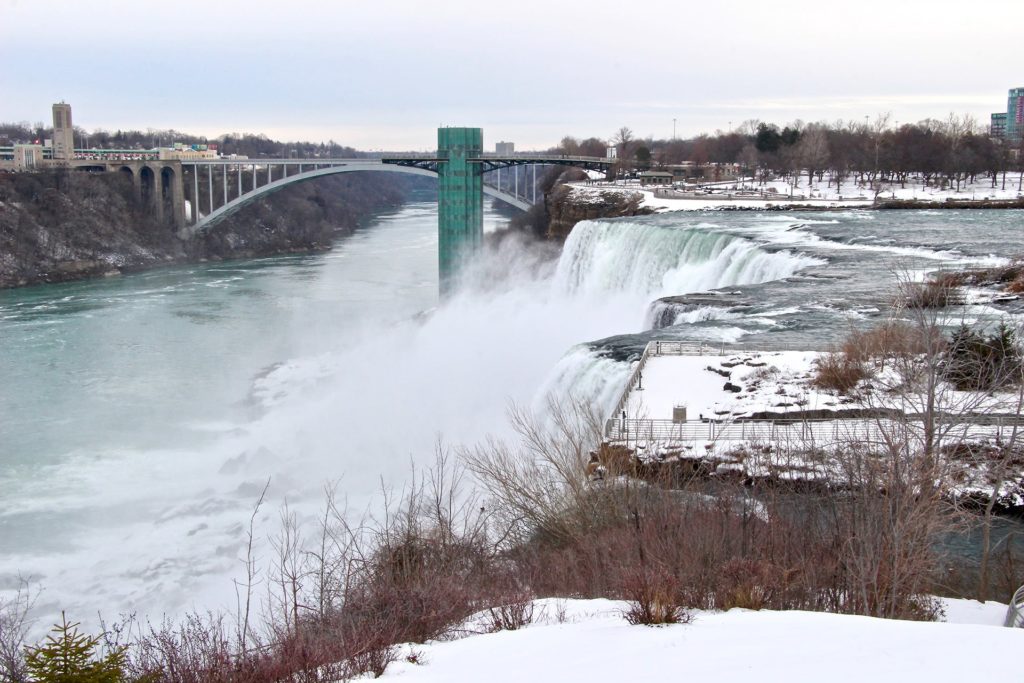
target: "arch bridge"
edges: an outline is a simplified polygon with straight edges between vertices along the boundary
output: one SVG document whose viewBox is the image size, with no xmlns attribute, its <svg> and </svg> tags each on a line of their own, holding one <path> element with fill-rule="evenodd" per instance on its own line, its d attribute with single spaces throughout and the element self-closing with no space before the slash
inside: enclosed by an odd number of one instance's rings
<svg viewBox="0 0 1024 683">
<path fill-rule="evenodd" d="M 442 293 L 450 288 L 459 264 L 481 245 L 483 233 L 483 196 L 489 195 L 524 211 L 536 202 L 536 166 L 559 165 L 608 172 L 614 160 L 595 157 L 525 154 L 500 155 L 484 153 L 481 128 L 439 128 L 437 153 L 416 155 L 384 155 L 378 158 L 298 159 L 208 159 L 180 160 L 180 167 L 170 169 L 171 194 L 180 208 L 187 197 L 193 209 L 189 218 L 174 216 L 182 237 L 190 237 L 216 228 L 221 221 L 251 202 L 291 185 L 329 175 L 354 172 L 394 172 L 438 178 L 439 275 Z M 153 187 L 163 188 L 158 181 Z"/>
</svg>

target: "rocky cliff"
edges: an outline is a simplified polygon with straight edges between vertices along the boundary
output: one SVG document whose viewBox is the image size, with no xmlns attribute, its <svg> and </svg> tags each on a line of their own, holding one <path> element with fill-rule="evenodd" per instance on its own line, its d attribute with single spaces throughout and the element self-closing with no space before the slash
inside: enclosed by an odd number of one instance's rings
<svg viewBox="0 0 1024 683">
<path fill-rule="evenodd" d="M 548 219 L 547 226 L 547 237 L 553 239 L 564 240 L 577 223 L 584 220 L 642 215 L 653 213 L 651 209 L 641 207 L 642 195 L 636 192 L 604 191 L 589 193 L 574 191 L 572 187 L 560 185 L 545 196 L 545 207 Z"/>
<path fill-rule="evenodd" d="M 185 240 L 179 239 L 172 226 L 157 221 L 135 200 L 130 183 L 119 175 L 70 172 L 0 174 L 0 288 L 113 274 L 171 263 L 259 256 L 329 248 L 335 238 L 352 230 L 373 212 L 400 205 L 413 187 L 430 187 L 429 181 L 377 173 L 322 178 L 314 182 L 297 184 L 247 206 L 206 234 Z"/>
</svg>

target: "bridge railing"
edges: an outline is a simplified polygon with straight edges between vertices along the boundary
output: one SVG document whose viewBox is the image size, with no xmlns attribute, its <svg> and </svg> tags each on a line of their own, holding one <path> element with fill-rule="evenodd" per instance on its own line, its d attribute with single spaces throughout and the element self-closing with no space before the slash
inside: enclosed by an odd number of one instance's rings
<svg viewBox="0 0 1024 683">
<path fill-rule="evenodd" d="M 420 153 L 398 153 L 384 152 L 375 157 L 384 160 L 444 160 L 448 156 L 443 152 Z"/>
<path fill-rule="evenodd" d="M 609 165 L 614 164 L 616 160 L 603 157 L 596 157 L 568 155 L 524 153 L 501 154 L 488 152 L 480 154 L 471 158 L 471 160 L 486 160 L 490 161 L 499 160 L 514 160 L 518 161 L 542 163 L 546 161 L 551 162 L 572 162 L 596 164 L 605 164 Z"/>
</svg>

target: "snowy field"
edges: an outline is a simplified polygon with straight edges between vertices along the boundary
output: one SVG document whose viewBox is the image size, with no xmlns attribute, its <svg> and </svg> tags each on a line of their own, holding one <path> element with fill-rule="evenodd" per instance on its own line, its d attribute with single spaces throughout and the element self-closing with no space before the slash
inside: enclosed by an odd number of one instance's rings
<svg viewBox="0 0 1024 683">
<path fill-rule="evenodd" d="M 630 393 L 626 408 L 628 417 L 632 419 L 672 419 L 674 406 L 686 405 L 688 419 L 730 419 L 764 411 L 783 413 L 796 410 L 835 409 L 840 408 L 840 399 L 832 394 L 814 389 L 810 384 L 814 360 L 821 354 L 815 352 L 792 351 L 784 352 L 739 354 L 734 356 L 656 356 L 649 358 L 643 372 L 643 388 Z M 743 391 L 736 393 L 724 389 L 726 382 L 741 387 Z"/>
<path fill-rule="evenodd" d="M 827 681 L 833 683 L 917 681 L 961 683 L 966 680 L 1014 681 L 1024 646 L 1024 629 L 1001 628 L 1006 605 L 959 600 L 946 601 L 946 623 L 914 622 L 820 613 L 731 610 L 727 612 L 695 612 L 692 623 L 660 627 L 631 626 L 621 617 L 625 603 L 607 600 L 541 600 L 536 603 L 534 623 L 520 630 L 469 636 L 458 640 L 403 647 L 399 660 L 390 665 L 382 678 L 418 683 L 441 683 L 482 680 L 492 683 L 543 681 L 602 683 L 679 680 L 728 682 Z"/>
<path fill-rule="evenodd" d="M 892 396 L 884 389 L 899 386 L 902 381 L 891 363 L 886 369 L 865 380 L 849 396 L 814 386 L 815 361 L 824 354 L 813 351 L 790 351 L 760 352 L 752 351 L 726 355 L 650 355 L 642 373 L 642 386 L 634 386 L 629 393 L 625 408 L 628 419 L 671 420 L 675 406 L 687 406 L 687 419 L 727 421 L 763 412 L 775 413 L 782 420 L 788 412 L 857 409 L 899 409 L 912 412 L 919 408 L 913 395 Z M 937 390 L 938 407 L 953 412 L 977 411 L 989 414 L 1016 413 L 1017 395 L 1009 391 L 980 392 L 956 390 L 944 382 Z"/>
<path fill-rule="evenodd" d="M 644 189 L 637 183 L 624 182 L 595 185 L 580 183 L 572 184 L 574 201 L 585 203 L 601 192 L 621 190 L 643 194 L 642 206 L 659 211 L 689 211 L 729 208 L 758 209 L 772 207 L 787 207 L 795 204 L 825 208 L 844 208 L 871 206 L 876 193 L 870 186 L 861 186 L 848 178 L 837 188 L 826 175 L 820 183 L 816 178 L 810 184 L 805 173 L 795 184 L 786 179 L 775 179 L 762 184 L 750 180 L 707 184 L 701 186 L 712 190 L 712 194 L 695 198 L 672 198 L 656 197 L 652 190 Z M 925 187 L 920 181 L 910 181 L 904 185 L 883 183 L 878 200 L 906 200 L 936 202 L 947 201 L 1015 200 L 1022 196 L 1018 174 L 1008 174 L 1004 186 L 1001 175 L 994 189 L 990 178 L 981 178 L 974 184 L 962 184 L 959 191 L 954 188 Z M 734 192 L 771 190 L 791 198 L 748 199 L 728 198 L 727 194 Z"/>
</svg>

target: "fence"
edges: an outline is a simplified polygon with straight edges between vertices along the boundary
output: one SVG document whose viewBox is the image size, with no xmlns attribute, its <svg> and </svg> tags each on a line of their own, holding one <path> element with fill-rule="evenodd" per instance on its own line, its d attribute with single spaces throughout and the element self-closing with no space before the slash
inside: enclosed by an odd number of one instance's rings
<svg viewBox="0 0 1024 683">
<path fill-rule="evenodd" d="M 648 342 L 637 364 L 628 378 L 621 395 L 611 414 L 612 418 L 621 415 L 626 406 L 631 392 L 636 385 L 647 362 L 650 357 L 687 355 L 692 356 L 718 356 L 739 353 L 785 351 L 812 351 L 824 349 L 812 349 L 804 345 L 799 347 L 785 344 L 760 344 L 756 345 L 730 344 L 710 345 L 702 342 L 672 341 L 657 340 Z"/>
<path fill-rule="evenodd" d="M 650 341 L 630 375 L 611 416 L 605 423 L 604 437 L 612 441 L 643 441 L 667 443 L 683 443 L 701 441 L 769 441 L 773 443 L 795 443 L 811 445 L 827 445 L 842 442 L 879 443 L 903 427 L 915 422 L 921 424 L 922 416 L 908 414 L 902 422 L 887 418 L 829 418 L 794 420 L 691 420 L 678 422 L 664 419 L 629 419 L 626 414 L 626 407 L 633 388 L 638 384 L 648 360 L 653 357 L 690 355 L 703 356 L 717 356 L 756 352 L 791 351 L 814 351 L 823 350 L 779 344 L 761 344 L 754 346 L 735 344 L 714 346 L 682 341 Z M 1008 429 L 1024 427 L 1024 419 L 1020 416 L 996 416 L 940 415 L 935 422 L 940 440 L 960 441 L 979 438 L 1000 439 Z"/>
<path fill-rule="evenodd" d="M 679 422 L 668 420 L 615 418 L 606 420 L 604 432 L 605 438 L 610 441 L 662 443 L 668 445 L 692 444 L 697 442 L 734 441 L 764 442 L 778 445 L 797 444 L 804 446 L 827 446 L 839 443 L 886 443 L 898 434 L 905 433 L 916 424 L 920 424 L 919 417 L 910 415 L 905 421 L 886 418 L 861 418 L 801 420 L 735 420 L 723 422 L 698 420 Z M 956 443 L 969 439 L 1000 439 L 1008 429 L 1021 425 L 1022 421 L 993 419 L 982 423 L 965 420 L 937 421 L 935 438 L 939 446 L 943 441 Z"/>
</svg>

